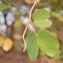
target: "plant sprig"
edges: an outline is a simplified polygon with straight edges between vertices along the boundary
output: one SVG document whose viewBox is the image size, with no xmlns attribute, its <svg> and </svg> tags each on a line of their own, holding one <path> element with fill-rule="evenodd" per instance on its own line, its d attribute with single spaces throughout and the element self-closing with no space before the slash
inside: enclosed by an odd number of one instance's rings
<svg viewBox="0 0 63 63">
<path fill-rule="evenodd" d="M 31 20 L 32 16 L 32 12 L 36 4 L 39 3 L 38 0 L 34 0 L 34 2 L 29 12 L 29 20 L 27 26 L 26 26 L 24 31 L 22 37 L 24 43 L 24 47 L 23 52 L 25 52 L 27 47 L 25 39 L 25 35 L 28 27 L 30 23 L 32 25 L 31 23 L 32 19 Z"/>
</svg>

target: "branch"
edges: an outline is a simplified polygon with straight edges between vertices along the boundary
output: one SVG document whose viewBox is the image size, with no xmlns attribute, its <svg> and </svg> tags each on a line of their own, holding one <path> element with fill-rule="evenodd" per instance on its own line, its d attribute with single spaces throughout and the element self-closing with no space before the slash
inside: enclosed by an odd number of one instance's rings
<svg viewBox="0 0 63 63">
<path fill-rule="evenodd" d="M 31 18 L 32 16 L 32 12 L 34 8 L 37 3 L 36 1 L 35 1 L 31 8 L 29 12 L 29 20 L 27 25 L 22 36 L 24 44 L 24 48 L 23 51 L 24 53 L 27 47 L 25 39 L 25 35 L 28 27 L 32 20 Z"/>
</svg>

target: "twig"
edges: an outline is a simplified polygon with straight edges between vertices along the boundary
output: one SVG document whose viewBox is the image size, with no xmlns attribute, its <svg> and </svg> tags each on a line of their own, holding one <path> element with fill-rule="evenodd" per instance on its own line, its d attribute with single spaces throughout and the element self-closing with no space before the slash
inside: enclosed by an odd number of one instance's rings
<svg viewBox="0 0 63 63">
<path fill-rule="evenodd" d="M 24 53 L 27 47 L 25 39 L 25 35 L 28 27 L 31 21 L 32 21 L 31 16 L 32 18 L 32 12 L 34 8 L 37 3 L 36 1 L 35 1 L 31 8 L 29 12 L 29 20 L 27 25 L 22 36 L 24 44 L 24 48 L 23 51 Z"/>
</svg>

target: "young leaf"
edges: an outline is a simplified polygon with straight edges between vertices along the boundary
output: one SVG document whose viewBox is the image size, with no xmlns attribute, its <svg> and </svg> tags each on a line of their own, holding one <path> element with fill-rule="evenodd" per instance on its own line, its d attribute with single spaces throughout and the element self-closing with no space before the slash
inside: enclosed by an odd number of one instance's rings
<svg viewBox="0 0 63 63">
<path fill-rule="evenodd" d="M 0 4 L 0 11 L 2 11 L 8 8 L 9 7 L 5 4 Z"/>
<path fill-rule="evenodd" d="M 38 9 L 33 13 L 33 17 L 35 25 L 39 26 L 40 27 L 44 27 L 42 28 L 47 27 L 51 26 L 52 22 L 50 20 L 46 20 L 50 17 L 50 12 L 45 10 L 46 9 Z"/>
<path fill-rule="evenodd" d="M 48 27 L 50 27 L 52 24 L 53 23 L 49 20 L 40 20 L 38 21 L 33 22 L 36 24 L 34 25 L 36 25 L 43 28 Z"/>
<path fill-rule="evenodd" d="M 59 44 L 58 40 L 47 31 L 45 30 L 42 30 L 38 31 L 37 35 L 38 33 L 38 43 L 40 50 L 46 54 L 47 55 L 51 57 L 52 57 L 56 56 L 59 52 Z"/>
<path fill-rule="evenodd" d="M 38 55 L 39 48 L 37 42 L 37 38 L 34 32 L 31 32 L 31 34 L 30 32 L 26 38 L 27 47 L 27 51 L 28 55 L 31 60 L 36 60 L 36 59 Z"/>
<path fill-rule="evenodd" d="M 50 12 L 44 9 L 36 9 L 33 14 L 33 17 L 34 21 L 37 21 L 46 19 L 50 17 Z"/>
</svg>

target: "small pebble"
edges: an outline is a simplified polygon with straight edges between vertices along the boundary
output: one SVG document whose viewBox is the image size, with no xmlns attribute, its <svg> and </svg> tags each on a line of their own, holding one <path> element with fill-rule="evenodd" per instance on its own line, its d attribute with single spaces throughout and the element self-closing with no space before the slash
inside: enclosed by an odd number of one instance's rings
<svg viewBox="0 0 63 63">
<path fill-rule="evenodd" d="M 5 20 L 3 12 L 0 11 L 0 25 L 5 23 Z"/>
<path fill-rule="evenodd" d="M 20 11 L 22 14 L 23 15 L 28 14 L 28 13 L 30 9 L 30 7 L 25 5 L 21 5 L 20 7 Z"/>
<path fill-rule="evenodd" d="M 6 21 L 8 26 L 11 26 L 12 24 L 15 20 L 15 19 L 12 13 L 10 12 L 8 12 L 6 17 Z"/>
</svg>

